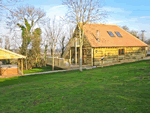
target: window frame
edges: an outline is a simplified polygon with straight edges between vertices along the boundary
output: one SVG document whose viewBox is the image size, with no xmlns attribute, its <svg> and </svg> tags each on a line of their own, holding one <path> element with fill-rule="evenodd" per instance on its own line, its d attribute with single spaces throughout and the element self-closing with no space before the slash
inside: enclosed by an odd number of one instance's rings
<svg viewBox="0 0 150 113">
<path fill-rule="evenodd" d="M 118 55 L 125 55 L 125 49 L 119 49 L 118 53 L 120 54 Z"/>
<path fill-rule="evenodd" d="M 118 37 L 122 37 L 123 36 L 119 33 L 121 32 L 115 31 L 115 33 Z M 117 34 L 118 32 L 120 35 L 120 36 Z"/>
<path fill-rule="evenodd" d="M 107 32 L 111 38 L 112 37 L 116 37 L 115 36 L 112 31 L 108 31 Z M 110 34 L 110 32 L 114 35 L 112 36 Z"/>
</svg>

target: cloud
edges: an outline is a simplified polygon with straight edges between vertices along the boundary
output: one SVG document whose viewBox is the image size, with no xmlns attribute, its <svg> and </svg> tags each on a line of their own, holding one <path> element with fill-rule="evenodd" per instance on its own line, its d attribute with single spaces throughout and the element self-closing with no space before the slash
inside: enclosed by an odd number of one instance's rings
<svg viewBox="0 0 150 113">
<path fill-rule="evenodd" d="M 55 15 L 58 19 L 60 16 L 65 16 L 66 11 L 67 13 L 66 6 L 64 5 L 58 5 L 60 6 L 55 6 L 46 11 L 47 12 L 47 16 L 50 18 L 53 18 Z"/>
<path fill-rule="evenodd" d="M 104 11 L 105 10 L 112 13 L 132 13 L 132 11 L 127 11 L 122 8 L 112 7 L 104 7 Z"/>
<path fill-rule="evenodd" d="M 109 21 L 106 23 L 111 24 L 115 24 L 125 22 L 123 21 Z"/>
<path fill-rule="evenodd" d="M 141 16 L 143 17 L 139 17 L 142 18 L 150 18 L 150 16 Z"/>
<path fill-rule="evenodd" d="M 125 18 L 121 19 L 121 18 L 116 20 L 116 18 L 109 18 L 107 22 L 109 24 L 124 24 L 128 23 L 128 24 L 138 21 L 138 18 L 131 18 L 123 19 Z"/>
<path fill-rule="evenodd" d="M 56 9 L 65 7 L 67 5 L 58 5 L 60 6 L 55 6 L 49 9 L 50 10 L 55 10 Z"/>
<path fill-rule="evenodd" d="M 138 21 L 138 18 L 131 18 L 127 21 Z"/>
</svg>

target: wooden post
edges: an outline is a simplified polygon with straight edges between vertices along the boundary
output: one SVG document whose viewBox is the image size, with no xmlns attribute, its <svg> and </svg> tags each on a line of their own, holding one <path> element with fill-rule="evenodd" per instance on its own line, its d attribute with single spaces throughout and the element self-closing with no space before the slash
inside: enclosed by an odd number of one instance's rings
<svg viewBox="0 0 150 113">
<path fill-rule="evenodd" d="M 82 40 L 80 36 L 80 53 L 79 66 L 79 70 L 82 71 Z M 81 32 L 81 31 L 80 30 L 80 32 Z M 81 36 L 81 33 L 80 34 Z"/>
<path fill-rule="evenodd" d="M 23 76 L 23 57 L 21 60 L 21 72 Z"/>
<path fill-rule="evenodd" d="M 58 59 L 58 67 L 59 65 L 59 57 Z"/>
<path fill-rule="evenodd" d="M 71 47 L 70 49 L 70 62 L 69 62 L 71 66 Z"/>
<path fill-rule="evenodd" d="M 63 67 L 65 64 L 65 59 L 63 59 Z"/>
<path fill-rule="evenodd" d="M 70 59 L 68 59 L 69 67 L 70 69 Z"/>
<path fill-rule="evenodd" d="M 103 60 L 101 60 L 102 68 L 103 66 Z"/>
<path fill-rule="evenodd" d="M 18 58 L 18 72 L 19 74 L 20 66 L 20 60 Z"/>
<path fill-rule="evenodd" d="M 91 65 L 93 68 L 93 48 L 91 48 Z"/>
<path fill-rule="evenodd" d="M 75 65 L 77 65 L 77 38 L 75 38 Z"/>
<path fill-rule="evenodd" d="M 54 71 L 54 67 L 55 63 L 54 65 L 55 59 L 54 57 L 55 47 L 53 47 L 53 51 L 52 60 L 52 71 Z"/>
</svg>

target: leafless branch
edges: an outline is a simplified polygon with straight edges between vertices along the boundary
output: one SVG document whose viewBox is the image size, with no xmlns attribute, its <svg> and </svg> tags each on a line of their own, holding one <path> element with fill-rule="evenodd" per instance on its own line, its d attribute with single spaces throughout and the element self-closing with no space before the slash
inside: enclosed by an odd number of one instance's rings
<svg viewBox="0 0 150 113">
<path fill-rule="evenodd" d="M 24 25 L 25 23 L 25 19 L 29 21 L 28 22 L 31 24 L 32 30 L 31 28 L 31 32 L 33 32 L 34 26 L 42 22 L 43 21 L 43 17 L 45 17 L 46 13 L 42 10 L 40 8 L 38 9 L 33 6 L 25 5 L 27 6 L 22 6 L 15 8 L 17 9 L 12 10 L 10 14 L 7 18 L 7 23 L 8 27 L 12 30 L 17 28 L 17 23 L 21 24 L 19 25 Z"/>
</svg>

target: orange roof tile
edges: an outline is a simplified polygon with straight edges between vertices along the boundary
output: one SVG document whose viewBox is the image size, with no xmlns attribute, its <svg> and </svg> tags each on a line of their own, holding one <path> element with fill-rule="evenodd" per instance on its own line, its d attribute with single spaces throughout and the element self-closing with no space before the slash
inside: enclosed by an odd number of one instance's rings
<svg viewBox="0 0 150 113">
<path fill-rule="evenodd" d="M 85 35 L 90 43 L 92 47 L 104 47 L 121 46 L 149 46 L 143 42 L 132 35 L 124 30 L 118 26 L 117 25 L 113 25 L 97 24 L 91 24 L 87 23 L 84 27 L 84 31 Z M 115 36 L 116 37 L 111 37 L 107 32 L 107 31 L 111 31 Z M 122 36 L 123 37 L 119 37 L 114 33 L 117 31 L 118 33 L 119 31 Z M 98 42 L 96 38 L 97 38 L 97 29 L 99 32 L 99 41 L 101 42 Z"/>
</svg>

